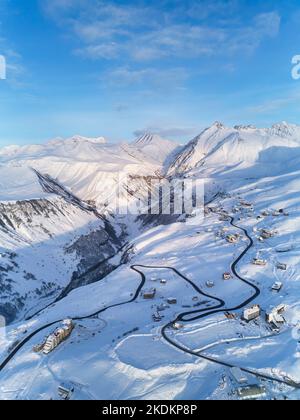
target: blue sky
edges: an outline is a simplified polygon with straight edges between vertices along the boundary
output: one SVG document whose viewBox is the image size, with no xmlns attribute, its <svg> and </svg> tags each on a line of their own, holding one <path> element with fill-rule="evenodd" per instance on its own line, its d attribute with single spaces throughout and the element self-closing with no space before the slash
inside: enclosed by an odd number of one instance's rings
<svg viewBox="0 0 300 420">
<path fill-rule="evenodd" d="M 78 134 L 92 136 L 105 136 L 112 141 L 130 140 L 143 131 L 152 131 L 179 140 L 188 140 L 213 121 L 220 120 L 229 125 L 249 123 L 264 126 L 283 120 L 300 123 L 300 82 L 291 78 L 291 58 L 300 52 L 300 5 L 298 0 L 209 0 L 156 0 L 140 1 L 62 0 L 0 0 L 0 53 L 8 59 L 7 80 L 0 80 L 0 145 L 44 142 L 52 137 Z"/>
</svg>

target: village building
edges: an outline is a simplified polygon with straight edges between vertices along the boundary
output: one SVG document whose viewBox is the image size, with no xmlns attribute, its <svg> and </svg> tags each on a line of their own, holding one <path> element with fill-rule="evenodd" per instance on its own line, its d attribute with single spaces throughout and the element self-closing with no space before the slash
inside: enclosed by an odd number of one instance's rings
<svg viewBox="0 0 300 420">
<path fill-rule="evenodd" d="M 184 327 L 183 324 L 182 324 L 178 322 L 174 322 L 172 326 L 174 330 L 179 330 L 183 328 Z"/>
<path fill-rule="evenodd" d="M 238 388 L 237 392 L 238 396 L 241 400 L 256 400 L 260 398 L 263 398 L 267 396 L 265 387 L 257 385 L 248 385 L 250 386 L 242 387 Z"/>
<path fill-rule="evenodd" d="M 282 304 L 273 309 L 272 311 L 266 314 L 266 319 L 269 324 L 273 324 L 274 326 L 278 328 L 284 324 L 286 322 L 284 317 L 283 316 L 286 310 L 286 306 L 283 304 Z"/>
<path fill-rule="evenodd" d="M 266 229 L 261 229 L 261 237 L 264 239 L 269 239 L 273 237 L 274 236 L 274 232 L 270 231 Z"/>
<path fill-rule="evenodd" d="M 254 258 L 252 262 L 254 265 L 261 266 L 265 266 L 267 265 L 267 261 L 262 259 L 256 258 Z"/>
<path fill-rule="evenodd" d="M 244 207 L 252 207 L 253 205 L 253 204 L 245 200 L 240 200 L 240 205 Z"/>
<path fill-rule="evenodd" d="M 168 297 L 167 302 L 169 305 L 173 305 L 177 304 L 177 299 L 175 298 L 169 298 Z"/>
<path fill-rule="evenodd" d="M 238 317 L 233 313 L 225 312 L 225 315 L 226 319 L 230 320 L 234 320 Z"/>
<path fill-rule="evenodd" d="M 236 243 L 238 242 L 239 236 L 237 235 L 227 235 L 226 238 L 227 242 L 232 243 Z"/>
<path fill-rule="evenodd" d="M 151 288 L 151 289 L 143 291 L 143 298 L 146 300 L 150 300 L 155 298 L 156 294 L 156 290 L 155 288 Z"/>
<path fill-rule="evenodd" d="M 223 275 L 223 280 L 227 281 L 233 278 L 232 277 L 232 276 L 230 272 L 225 272 Z"/>
<path fill-rule="evenodd" d="M 281 263 L 277 263 L 276 266 L 276 268 L 280 270 L 285 271 L 287 270 L 287 264 Z"/>
<path fill-rule="evenodd" d="M 281 290 L 283 286 L 284 285 L 280 282 L 275 282 L 272 287 L 272 291 L 276 291 L 277 292 L 281 291 Z"/>
<path fill-rule="evenodd" d="M 75 390 L 73 385 L 71 384 L 62 383 L 58 388 L 58 394 L 61 400 L 70 400 L 74 391 Z"/>
<path fill-rule="evenodd" d="M 256 319 L 260 317 L 261 313 L 261 309 L 259 305 L 255 305 L 251 307 L 244 310 L 243 318 L 247 321 L 251 321 Z"/>
</svg>

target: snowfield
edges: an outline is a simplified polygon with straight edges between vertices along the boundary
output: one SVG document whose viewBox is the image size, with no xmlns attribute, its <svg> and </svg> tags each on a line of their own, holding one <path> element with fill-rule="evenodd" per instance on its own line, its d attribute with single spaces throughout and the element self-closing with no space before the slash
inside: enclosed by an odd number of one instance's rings
<svg viewBox="0 0 300 420">
<path fill-rule="evenodd" d="M 75 387 L 71 399 L 158 399 L 237 400 L 240 384 L 232 373 L 232 367 L 242 368 L 248 384 L 266 387 L 266 395 L 262 399 L 300 399 L 300 193 L 300 171 L 297 167 L 300 157 L 300 127 L 283 123 L 268 129 L 257 129 L 252 126 L 229 128 L 217 123 L 182 148 L 156 136 L 146 135 L 131 145 L 109 146 L 101 139 L 76 138 L 65 140 L 58 139 L 45 146 L 30 146 L 0 150 L 0 206 L 14 206 L 11 211 L 19 216 L 8 230 L 0 226 L 0 269 L 12 265 L 10 290 L 0 290 L 0 304 L 11 301 L 14 293 L 26 296 L 22 308 L 0 336 L 0 399 L 58 399 L 58 386 L 63 383 L 71 383 Z M 118 171 L 131 175 L 155 173 L 207 179 L 207 202 L 205 218 L 197 216 L 188 224 L 182 218 L 163 225 L 158 215 L 156 223 L 141 223 L 140 219 L 107 216 L 107 220 L 96 217 L 98 205 L 86 211 L 76 205 L 102 201 L 111 187 Z M 72 318 L 76 326 L 71 337 L 48 355 L 33 352 L 33 347 L 44 340 L 65 318 Z M 76 286 L 63 295 L 58 294 L 69 284 L 73 272 L 78 270 L 86 252 L 91 256 L 84 264 L 83 273 L 99 259 L 111 256 L 110 268 L 90 281 L 77 279 Z M 72 204 L 57 194 L 45 193 L 31 167 L 49 175 L 79 200 Z M 32 291 L 35 286 L 52 280 L 55 284 L 49 296 L 34 296 L 36 311 L 32 311 Z M 95 229 L 107 234 L 108 247 L 98 254 L 91 245 Z M 284 322 L 275 328 L 267 322 L 267 314 L 284 303 Z M 43 212 L 31 213 L 26 219 L 20 203 L 31 202 L 35 198 L 44 203 Z M 254 304 L 260 305 L 261 316 L 249 322 L 243 319 L 244 309 Z M 229 243 L 225 237 L 230 234 L 239 234 L 237 243 Z M 260 266 L 252 264 L 255 258 L 265 260 L 267 264 Z M 271 289 L 276 281 L 283 285 L 278 293 Z M 25 278 L 24 267 L 29 267 L 34 277 Z M 143 294 L 155 289 L 153 299 L 145 299 Z M 77 252 L 66 253 L 66 248 L 75 243 Z M 231 280 L 223 280 L 224 272 L 231 272 Z M 262 240 L 263 230 L 273 234 Z M 113 235 L 125 237 L 117 244 Z M 58 208 L 57 214 L 51 213 L 52 204 Z M 211 187 L 219 193 L 212 199 Z M 286 270 L 278 269 L 278 264 L 286 264 Z M 124 249 L 118 253 L 118 247 L 124 245 Z M 19 181 L 16 173 L 23 175 Z"/>
</svg>

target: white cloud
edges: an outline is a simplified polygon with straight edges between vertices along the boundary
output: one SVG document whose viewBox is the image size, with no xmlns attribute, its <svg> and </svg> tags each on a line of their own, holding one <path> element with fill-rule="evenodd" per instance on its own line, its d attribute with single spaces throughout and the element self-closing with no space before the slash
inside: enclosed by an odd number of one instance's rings
<svg viewBox="0 0 300 420">
<path fill-rule="evenodd" d="M 101 59 L 113 59 L 118 57 L 120 52 L 120 49 L 118 44 L 114 42 L 106 42 L 108 43 L 103 43 L 95 45 L 90 45 L 86 47 L 83 49 L 78 49 L 74 51 L 75 54 L 86 58 L 90 58 L 94 60 Z"/>
<path fill-rule="evenodd" d="M 256 31 L 258 31 L 258 35 L 262 37 L 264 36 L 268 36 L 273 37 L 278 35 L 280 29 L 281 19 L 280 15 L 276 12 L 272 12 L 260 14 L 255 17 L 255 23 Z"/>
</svg>

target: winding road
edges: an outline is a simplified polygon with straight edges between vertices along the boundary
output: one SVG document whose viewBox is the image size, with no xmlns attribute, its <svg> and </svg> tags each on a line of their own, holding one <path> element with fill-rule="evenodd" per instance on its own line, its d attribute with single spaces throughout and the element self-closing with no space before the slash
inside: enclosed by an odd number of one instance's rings
<svg viewBox="0 0 300 420">
<path fill-rule="evenodd" d="M 216 301 L 216 305 L 208 308 L 181 313 L 173 320 L 163 326 L 161 332 L 163 337 L 168 344 L 185 353 L 225 367 L 231 368 L 236 366 L 226 362 L 194 351 L 179 344 L 170 337 L 168 333 L 176 322 L 190 322 L 208 317 L 218 313 L 236 311 L 242 309 L 256 299 L 260 294 L 260 290 L 256 285 L 245 279 L 238 273 L 237 268 L 238 264 L 251 248 L 253 245 L 253 241 L 246 229 L 238 226 L 234 223 L 234 218 L 230 216 L 230 224 L 237 229 L 241 230 L 248 240 L 249 244 L 239 256 L 232 264 L 231 269 L 233 274 L 242 282 L 253 290 L 253 292 L 248 299 L 237 306 L 229 308 L 225 308 L 225 303 L 222 299 L 206 294 L 192 281 L 173 267 L 140 265 L 138 264 L 129 267 L 141 277 L 140 283 L 135 293 L 130 300 L 123 302 L 114 304 L 101 309 L 87 316 L 74 318 L 74 321 L 88 319 L 96 316 L 110 309 L 134 302 L 139 296 L 146 282 L 146 276 L 142 269 L 165 269 L 173 271 L 177 275 L 192 286 L 197 293 L 212 300 Z M 16 346 L 4 360 L 0 364 L 0 373 L 23 347 L 27 343 L 35 336 L 42 331 L 53 326 L 63 320 L 57 320 L 41 327 L 31 333 L 19 343 Z M 249 369 L 241 368 L 242 371 L 262 379 L 283 384 L 296 389 L 300 389 L 300 384 L 291 381 L 286 379 L 282 379 L 265 374 Z"/>
</svg>

